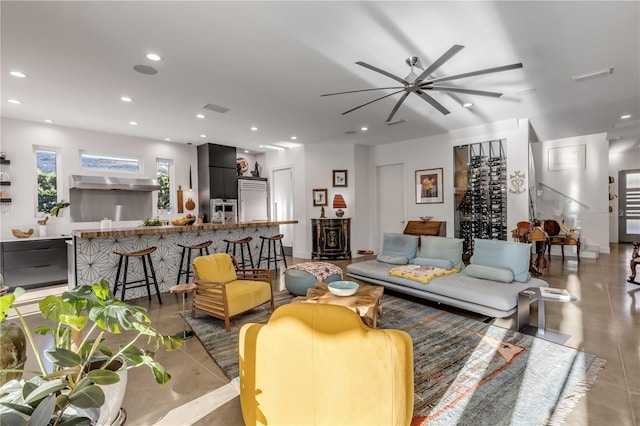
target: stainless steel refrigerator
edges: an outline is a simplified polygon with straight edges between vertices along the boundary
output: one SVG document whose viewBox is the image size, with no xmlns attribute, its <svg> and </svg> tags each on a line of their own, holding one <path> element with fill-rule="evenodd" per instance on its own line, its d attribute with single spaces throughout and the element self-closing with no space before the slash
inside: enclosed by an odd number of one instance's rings
<svg viewBox="0 0 640 426">
<path fill-rule="evenodd" d="M 238 178 L 239 221 L 243 222 L 250 221 L 264 221 L 269 220 L 269 193 L 268 180 L 265 178 Z"/>
</svg>

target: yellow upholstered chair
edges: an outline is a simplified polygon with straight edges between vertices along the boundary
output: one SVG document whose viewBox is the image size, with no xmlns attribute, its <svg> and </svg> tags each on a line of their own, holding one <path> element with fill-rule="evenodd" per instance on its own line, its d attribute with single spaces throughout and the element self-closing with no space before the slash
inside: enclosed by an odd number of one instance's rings
<svg viewBox="0 0 640 426">
<path fill-rule="evenodd" d="M 413 347 L 410 335 L 402 330 L 372 329 L 364 325 L 356 313 L 342 306 L 326 304 L 289 304 L 278 307 L 267 324 L 246 324 L 241 328 L 239 337 L 240 399 L 244 422 L 248 425 L 409 425 L 412 419 L 414 394 L 413 383 Z"/>
<path fill-rule="evenodd" d="M 240 314 L 270 301 L 272 312 L 274 308 L 273 294 L 271 284 L 271 273 L 266 269 L 239 269 L 235 257 L 225 253 L 218 253 L 210 255 L 197 257 L 193 262 L 193 270 L 197 287 L 194 293 L 192 307 L 192 318 L 199 311 L 225 321 L 226 332 L 230 331 L 230 317 Z"/>
</svg>

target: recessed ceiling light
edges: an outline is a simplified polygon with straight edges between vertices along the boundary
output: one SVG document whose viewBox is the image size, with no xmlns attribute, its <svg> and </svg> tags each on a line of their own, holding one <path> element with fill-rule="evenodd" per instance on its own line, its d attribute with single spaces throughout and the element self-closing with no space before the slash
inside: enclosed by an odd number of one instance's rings
<svg viewBox="0 0 640 426">
<path fill-rule="evenodd" d="M 471 107 L 472 105 L 473 107 L 473 103 L 464 103 L 462 106 L 462 107 L 467 108 Z"/>
<path fill-rule="evenodd" d="M 258 131 L 258 128 L 254 126 L 253 126 L 249 129 L 252 131 Z"/>
<path fill-rule="evenodd" d="M 368 127 L 361 127 L 361 129 L 359 130 L 364 131 L 368 131 Z"/>
<path fill-rule="evenodd" d="M 205 117 L 205 115 L 201 114 L 197 114 L 196 117 L 200 119 L 204 119 Z"/>
<path fill-rule="evenodd" d="M 13 99 L 9 99 L 8 102 L 14 104 L 18 105 L 21 104 L 21 101 Z"/>
<path fill-rule="evenodd" d="M 138 124 L 138 122 L 134 121 L 130 121 L 129 124 L 133 126 L 137 126 Z"/>
<path fill-rule="evenodd" d="M 48 119 L 47 119 L 44 120 L 45 123 L 50 123 L 48 124 L 53 123 L 52 120 Z"/>
<path fill-rule="evenodd" d="M 291 138 L 289 139 L 293 140 L 297 140 L 297 136 L 291 136 Z"/>
<path fill-rule="evenodd" d="M 120 99 L 121 101 L 126 102 L 132 102 L 132 98 L 126 96 L 122 96 Z"/>
<path fill-rule="evenodd" d="M 620 119 L 627 119 L 631 118 L 631 115 L 630 114 L 626 114 L 621 116 L 620 115 Z"/>
<path fill-rule="evenodd" d="M 26 76 L 27 75 L 19 71 L 10 71 L 10 75 L 11 75 L 15 77 L 21 78 L 25 78 Z"/>
<path fill-rule="evenodd" d="M 171 141 L 171 138 L 166 138 L 163 140 L 167 141 Z"/>
<path fill-rule="evenodd" d="M 146 56 L 146 58 L 152 61 L 159 61 L 162 59 L 158 54 L 152 53 L 148 53 Z"/>
<path fill-rule="evenodd" d="M 244 153 L 249 153 L 249 150 L 244 150 Z"/>
<path fill-rule="evenodd" d="M 205 134 L 200 134 L 199 136 L 202 138 L 206 138 L 208 136 Z"/>
</svg>

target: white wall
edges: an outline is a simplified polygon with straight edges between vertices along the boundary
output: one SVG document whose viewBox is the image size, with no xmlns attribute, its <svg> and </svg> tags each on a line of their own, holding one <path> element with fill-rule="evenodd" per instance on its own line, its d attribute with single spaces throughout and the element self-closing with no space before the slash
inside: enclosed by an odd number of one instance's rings
<svg viewBox="0 0 640 426">
<path fill-rule="evenodd" d="M 31 228 L 37 229 L 36 216 L 36 190 L 35 186 L 36 166 L 34 146 L 49 147 L 57 149 L 61 162 L 58 178 L 61 189 L 61 198 L 69 200 L 69 176 L 73 174 L 98 175 L 143 178 L 156 178 L 156 158 L 170 159 L 174 161 L 175 184 L 188 189 L 190 164 L 193 172 L 193 194 L 185 193 L 184 199 L 193 198 L 197 206 L 197 158 L 196 147 L 168 142 L 124 136 L 6 118 L 2 118 L 1 137 L 2 147 L 11 163 L 8 169 L 11 179 L 10 187 L 12 202 L 9 206 L 3 206 L 0 210 L 2 221 L 0 229 L 0 239 L 13 239 L 10 229 L 17 228 L 23 230 Z M 145 168 L 141 173 L 135 174 L 112 171 L 106 172 L 88 171 L 81 169 L 79 150 L 85 150 L 102 154 L 134 155 L 142 159 Z M 99 222 L 70 223 L 70 212 L 66 208 L 61 217 L 51 218 L 48 223 L 48 235 L 68 234 L 72 229 L 87 229 L 99 227 Z M 114 224 L 114 226 L 135 226 L 138 222 L 131 221 Z"/>
<path fill-rule="evenodd" d="M 447 236 L 452 237 L 454 233 L 454 166 L 453 147 L 499 139 L 506 139 L 507 169 L 508 174 L 518 171 L 528 174 L 528 151 L 529 129 L 528 120 L 513 120 L 459 130 L 438 136 L 382 145 L 373 147 L 370 172 L 375 174 L 375 167 L 389 164 L 404 163 L 406 174 L 405 182 L 411 183 L 404 188 L 405 194 L 407 220 L 415 220 L 422 216 L 433 216 L 434 220 L 447 222 Z M 416 204 L 413 185 L 416 169 L 443 168 L 444 202 L 440 204 Z M 508 229 L 514 229 L 517 221 L 528 220 L 528 197 L 526 192 L 519 194 L 508 193 L 507 199 L 508 207 L 507 215 Z M 376 201 L 372 196 L 368 207 L 373 213 L 370 224 L 370 230 L 373 240 L 372 247 L 376 246 L 373 242 L 378 241 Z M 524 187 L 529 187 L 526 181 Z"/>
<path fill-rule="evenodd" d="M 542 183 L 588 206 L 590 211 L 582 218 L 581 237 L 582 247 L 589 246 L 597 246 L 600 252 L 609 254 L 609 233 L 608 190 L 609 160 L 608 151 L 609 145 L 604 133 L 541 142 L 532 145 L 535 161 L 537 181 Z M 548 149 L 576 145 L 586 145 L 586 168 L 582 170 L 570 170 L 548 171 Z"/>
<path fill-rule="evenodd" d="M 634 154 L 609 154 L 609 176 L 613 176 L 615 180 L 611 187 L 612 192 L 617 195 L 620 194 L 618 173 L 622 170 L 640 169 L 640 149 Z M 617 243 L 619 240 L 619 204 L 618 206 L 619 197 L 610 203 L 613 207 L 613 211 L 610 215 L 609 220 L 609 241 Z"/>
</svg>

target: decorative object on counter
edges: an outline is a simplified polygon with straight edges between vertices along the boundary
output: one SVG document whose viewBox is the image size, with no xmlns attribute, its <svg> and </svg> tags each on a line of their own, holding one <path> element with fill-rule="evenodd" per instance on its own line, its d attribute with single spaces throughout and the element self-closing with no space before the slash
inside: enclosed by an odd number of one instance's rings
<svg viewBox="0 0 640 426">
<path fill-rule="evenodd" d="M 420 204 L 443 203 L 443 183 L 442 178 L 443 168 L 437 168 L 433 169 L 415 170 L 415 194 L 416 204 Z"/>
<path fill-rule="evenodd" d="M 188 198 L 185 204 L 186 209 L 190 211 L 194 210 L 195 208 L 195 202 L 191 199 L 193 198 Z"/>
<path fill-rule="evenodd" d="M 43 317 L 54 322 L 49 326 L 38 327 L 38 332 L 50 336 L 42 341 L 48 345 L 40 349 L 33 337 L 35 331 L 30 328 L 14 302 L 25 291 L 18 287 L 15 292 L 0 297 L 0 305 L 14 308 L 36 358 L 38 369 L 35 376 L 26 381 L 8 383 L 1 388 L 2 402 L 13 402 L 1 407 L 3 420 L 16 419 L 18 415 L 30 417 L 30 424 L 47 424 L 49 419 L 60 424 L 115 424 L 114 420 L 121 414 L 121 405 L 126 389 L 126 370 L 145 365 L 149 367 L 156 382 L 161 385 L 168 383 L 172 377 L 154 357 L 154 352 L 161 348 L 170 351 L 182 347 L 183 340 L 174 336 L 162 335 L 152 325 L 145 308 L 124 303 L 115 299 L 109 289 L 109 283 L 103 279 L 98 283 L 76 287 L 60 295 L 49 295 L 40 302 L 39 307 Z M 120 347 L 107 347 L 111 334 L 127 330 L 129 334 Z M 41 353 L 52 363 L 53 375 L 47 371 Z M 135 346 L 138 341 L 147 342 L 152 349 Z M 5 310 L 0 313 L 0 321 L 5 319 Z"/>
<path fill-rule="evenodd" d="M 161 226 L 164 224 L 162 220 L 158 219 L 160 218 L 156 216 L 154 219 L 148 218 L 144 219 L 142 223 L 138 226 Z"/>
<path fill-rule="evenodd" d="M 101 222 L 100 230 L 110 230 L 112 227 L 112 222 L 110 219 L 106 218 L 104 218 Z"/>
<path fill-rule="evenodd" d="M 195 215 L 189 214 L 185 215 L 187 216 L 177 219 L 171 220 L 171 224 L 175 226 L 184 226 L 193 225 L 197 219 Z"/>
<path fill-rule="evenodd" d="M 0 158 L 1 160 L 5 160 L 7 155 L 6 156 L 6 152 L 2 152 L 4 151 L 0 152 Z"/>
<path fill-rule="evenodd" d="M 183 199 L 183 193 L 182 186 L 180 185 L 178 185 L 177 196 L 177 207 L 178 213 L 183 213 L 184 204 Z"/>
<path fill-rule="evenodd" d="M 328 205 L 327 194 L 327 189 L 312 189 L 313 206 L 326 206 Z"/>
<path fill-rule="evenodd" d="M 251 173 L 252 176 L 255 177 L 260 177 L 260 173 L 262 168 L 263 167 L 259 166 L 258 162 L 256 161 L 254 169 Z"/>
<path fill-rule="evenodd" d="M 427 222 L 431 220 L 432 218 L 433 220 L 433 216 L 423 216 L 419 218 L 423 221 L 421 222 Z"/>
<path fill-rule="evenodd" d="M 336 212 L 336 216 L 340 218 L 344 216 L 344 212 L 342 209 L 347 207 L 346 203 L 342 195 L 340 194 L 335 194 L 334 196 L 333 203 L 333 207 L 334 209 L 338 209 Z"/>
<path fill-rule="evenodd" d="M 197 223 L 198 225 L 202 225 L 204 222 L 204 214 L 200 213 L 198 214 Z"/>
<path fill-rule="evenodd" d="M 32 236 L 34 232 L 34 229 L 32 228 L 31 227 L 28 231 L 24 232 L 18 229 L 12 229 L 12 234 L 17 238 L 28 238 Z"/>
<path fill-rule="evenodd" d="M 64 202 L 62 199 L 59 203 L 58 201 L 51 210 L 50 213 L 51 216 L 56 216 L 56 217 L 60 215 L 62 209 L 70 206 L 70 202 Z"/>
<path fill-rule="evenodd" d="M 325 213 L 325 211 L 324 207 L 321 207 L 320 218 L 326 218 Z"/>
<path fill-rule="evenodd" d="M 333 187 L 346 187 L 348 186 L 347 175 L 347 170 L 333 170 Z"/>
<path fill-rule="evenodd" d="M 37 222 L 39 226 L 39 236 L 42 237 L 46 237 L 47 235 L 47 227 L 46 227 L 49 216 L 46 216 L 44 219 L 40 220 L 37 221 Z"/>
<path fill-rule="evenodd" d="M 244 175 L 248 170 L 248 161 L 244 158 L 239 156 L 236 160 L 237 173 L 239 177 L 240 176 Z"/>
<path fill-rule="evenodd" d="M 9 173 L 2 171 L 0 171 L 0 182 L 7 182 L 10 180 L 10 176 Z"/>
</svg>

